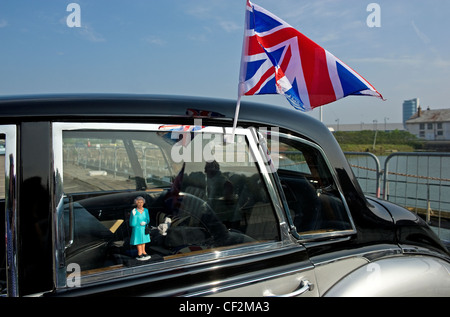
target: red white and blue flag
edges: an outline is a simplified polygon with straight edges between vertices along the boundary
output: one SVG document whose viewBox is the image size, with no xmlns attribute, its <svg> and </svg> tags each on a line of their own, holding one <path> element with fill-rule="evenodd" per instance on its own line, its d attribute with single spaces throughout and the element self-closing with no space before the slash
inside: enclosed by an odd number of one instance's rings
<svg viewBox="0 0 450 317">
<path fill-rule="evenodd" d="M 369 83 L 357 73 L 337 58 L 275 15 L 257 5 L 247 1 L 246 12 L 246 21 L 239 87 L 239 98 L 244 95 L 283 94 L 294 108 L 307 111 L 350 95 L 367 95 L 382 98 L 381 94 Z"/>
<path fill-rule="evenodd" d="M 161 125 L 157 130 L 164 131 L 163 137 L 167 142 L 172 144 L 176 143 L 185 147 L 189 144 L 192 139 L 198 134 L 197 132 L 201 131 L 205 126 L 189 125 Z"/>
</svg>

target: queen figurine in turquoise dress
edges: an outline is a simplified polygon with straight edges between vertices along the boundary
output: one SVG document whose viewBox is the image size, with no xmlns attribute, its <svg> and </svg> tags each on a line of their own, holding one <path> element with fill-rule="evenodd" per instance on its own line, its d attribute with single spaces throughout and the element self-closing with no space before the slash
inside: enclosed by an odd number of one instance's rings
<svg viewBox="0 0 450 317">
<path fill-rule="evenodd" d="M 130 245 L 136 245 L 138 253 L 137 260 L 147 260 L 151 258 L 147 253 L 146 255 L 145 246 L 146 243 L 150 242 L 150 235 L 145 233 L 145 228 L 148 223 L 149 225 L 150 219 L 148 209 L 144 208 L 145 200 L 143 197 L 139 196 L 135 198 L 136 208 L 131 211 L 129 224 L 132 228 L 132 231 L 130 241 Z"/>
</svg>

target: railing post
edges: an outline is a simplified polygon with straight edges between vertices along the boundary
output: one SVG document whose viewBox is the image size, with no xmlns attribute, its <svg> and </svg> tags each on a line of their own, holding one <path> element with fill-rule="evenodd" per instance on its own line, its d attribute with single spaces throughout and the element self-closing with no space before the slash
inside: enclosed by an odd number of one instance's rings
<svg viewBox="0 0 450 317">
<path fill-rule="evenodd" d="M 375 190 L 375 194 L 377 198 L 380 198 L 381 193 L 380 195 L 381 190 L 380 185 L 383 172 L 380 168 L 381 165 L 379 160 L 377 156 L 372 153 L 368 152 L 344 152 L 345 155 L 367 156 L 371 157 L 374 160 L 376 168 L 375 169 L 376 176 L 375 179 L 375 185 L 376 189 Z"/>
<path fill-rule="evenodd" d="M 430 184 L 427 184 L 427 207 L 426 222 L 429 223 L 430 223 L 431 206 L 430 203 Z"/>
</svg>

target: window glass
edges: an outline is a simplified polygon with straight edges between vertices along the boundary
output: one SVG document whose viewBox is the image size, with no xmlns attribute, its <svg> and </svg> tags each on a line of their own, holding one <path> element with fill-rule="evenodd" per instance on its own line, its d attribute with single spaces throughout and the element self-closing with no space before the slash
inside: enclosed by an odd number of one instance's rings
<svg viewBox="0 0 450 317">
<path fill-rule="evenodd" d="M 66 132 L 64 139 L 64 191 L 68 193 L 119 190 L 145 189 L 145 185 L 152 187 L 158 186 L 165 182 L 167 184 L 170 179 L 170 170 L 159 147 L 145 141 L 133 140 L 95 138 L 94 134 L 92 138 L 80 138 L 76 136 L 70 137 L 74 133 Z M 138 179 L 147 178 L 146 184 Z M 130 160 L 129 154 L 133 155 Z"/>
<path fill-rule="evenodd" d="M 245 136 L 237 135 L 234 143 L 224 143 L 222 134 L 202 132 L 176 132 L 178 128 L 161 126 L 158 131 L 63 131 L 63 186 L 66 198 L 63 213 L 66 266 L 72 263 L 79 266 L 83 274 L 164 261 L 189 255 L 204 254 L 208 251 L 224 250 L 235 246 L 280 240 L 278 224 L 265 184 L 253 159 Z M 144 207 L 148 212 L 148 219 L 136 209 L 136 197 L 141 197 L 145 200 Z M 148 239 L 141 225 L 142 221 L 150 224 L 150 233 Z M 151 259 L 139 257 L 139 244 L 144 244 L 144 251 Z"/>
<path fill-rule="evenodd" d="M 279 154 L 278 173 L 289 208 L 291 218 L 300 235 L 315 234 L 325 233 L 344 230 L 351 230 L 352 226 L 346 209 L 341 196 L 326 162 L 321 152 L 313 146 L 299 140 L 298 138 L 290 137 L 280 134 L 278 146 L 279 146 Z"/>
<path fill-rule="evenodd" d="M 1 223 L 0 232 L 1 237 L 5 237 L 5 134 L 0 133 L 0 219 L 2 219 Z M 6 252 L 4 240 L 3 240 L 0 247 L 0 296 L 7 294 L 6 289 Z"/>
<path fill-rule="evenodd" d="M 311 172 L 308 165 L 302 152 L 297 150 L 297 149 L 289 144 L 282 143 L 280 149 L 279 163 L 282 170 L 286 170 L 306 174 L 310 176 Z"/>
<path fill-rule="evenodd" d="M 6 148 L 5 147 L 5 134 L 0 134 L 0 199 L 4 199 L 5 197 L 5 152 Z"/>
</svg>

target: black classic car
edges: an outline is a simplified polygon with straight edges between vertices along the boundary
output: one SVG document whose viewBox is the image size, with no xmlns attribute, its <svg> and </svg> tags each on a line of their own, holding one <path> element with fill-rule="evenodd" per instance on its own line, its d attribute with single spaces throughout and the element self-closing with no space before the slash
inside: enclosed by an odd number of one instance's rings
<svg viewBox="0 0 450 317">
<path fill-rule="evenodd" d="M 57 95 L 44 96 L 3 97 L 0 101 L 0 142 L 5 144 L 5 152 L 1 157 L 0 209 L 4 223 L 0 229 L 7 242 L 0 247 L 0 280 L 2 296 L 72 296 L 101 295 L 286 297 L 293 296 L 450 296 L 450 256 L 446 248 L 424 221 L 409 211 L 386 201 L 364 196 L 344 155 L 332 134 L 322 123 L 298 111 L 285 107 L 242 102 L 237 129 L 232 131 L 235 101 L 201 98 L 130 95 Z M 131 221 L 136 197 L 144 198 L 150 221 L 145 224 L 150 241 L 145 244 L 146 257 L 139 256 L 138 249 L 130 239 L 134 228 Z"/>
</svg>

